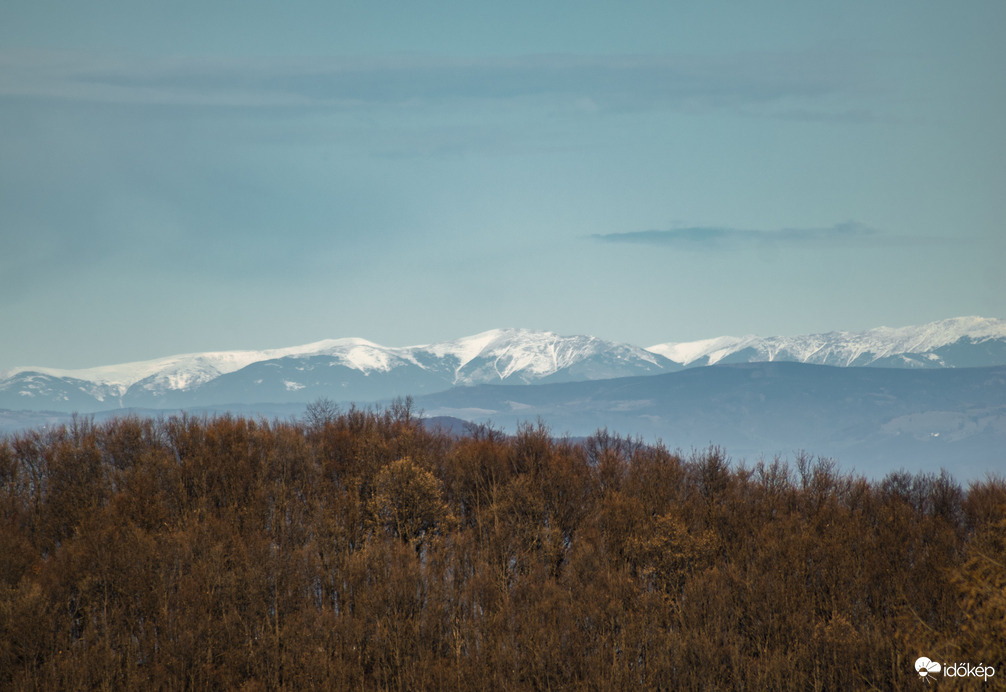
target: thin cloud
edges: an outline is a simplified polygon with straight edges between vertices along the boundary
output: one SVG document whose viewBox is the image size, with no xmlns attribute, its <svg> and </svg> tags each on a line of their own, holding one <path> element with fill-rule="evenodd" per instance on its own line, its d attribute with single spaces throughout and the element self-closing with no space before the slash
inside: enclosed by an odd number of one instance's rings
<svg viewBox="0 0 1006 692">
<path fill-rule="evenodd" d="M 806 113 L 826 118 L 830 112 L 829 97 L 865 93 L 872 71 L 866 56 L 841 56 L 810 51 L 797 53 L 758 52 L 725 56 L 670 55 L 658 56 L 604 56 L 536 55 L 502 58 L 394 57 L 362 59 L 223 59 L 123 60 L 77 56 L 0 54 L 0 96 L 53 98 L 115 103 L 261 107 L 352 107 L 522 100 L 568 103 L 571 107 L 615 110 L 658 109 L 698 110 L 778 106 L 781 115 L 801 103 Z"/>
<path fill-rule="evenodd" d="M 775 230 L 756 230 L 721 227 L 693 227 L 664 230 L 653 230 L 591 235 L 592 239 L 602 242 L 663 246 L 677 249 L 697 251 L 730 250 L 769 246 L 807 248 L 826 247 L 933 244 L 944 241 L 940 239 L 909 236 L 892 236 L 858 222 L 847 222 L 824 228 L 790 228 Z"/>
</svg>

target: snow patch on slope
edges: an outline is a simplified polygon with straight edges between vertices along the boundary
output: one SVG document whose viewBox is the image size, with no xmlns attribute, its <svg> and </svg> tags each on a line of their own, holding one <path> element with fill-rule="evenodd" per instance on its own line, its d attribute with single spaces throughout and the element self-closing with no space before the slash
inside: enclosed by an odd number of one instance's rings
<svg viewBox="0 0 1006 692">
<path fill-rule="evenodd" d="M 933 362 L 939 358 L 929 352 L 967 338 L 977 342 L 995 338 L 1006 339 L 1006 320 L 976 317 L 959 317 L 916 326 L 895 328 L 881 327 L 860 332 L 840 331 L 791 337 L 723 337 L 690 342 L 672 342 L 651 346 L 647 350 L 664 356 L 685 366 L 707 357 L 707 364 L 714 364 L 733 354 L 749 349 L 755 352 L 746 360 L 755 361 L 768 361 L 781 360 L 845 366 L 868 364 L 878 360 L 903 354 L 929 354 L 925 357 Z"/>
</svg>

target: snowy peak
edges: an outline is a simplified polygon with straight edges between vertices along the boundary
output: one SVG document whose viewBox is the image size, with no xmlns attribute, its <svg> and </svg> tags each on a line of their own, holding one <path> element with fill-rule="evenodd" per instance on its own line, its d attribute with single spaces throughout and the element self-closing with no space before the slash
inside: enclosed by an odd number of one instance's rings
<svg viewBox="0 0 1006 692">
<path fill-rule="evenodd" d="M 552 332 L 510 329 L 495 330 L 454 342 L 459 365 L 456 374 L 456 384 L 474 384 L 496 382 L 520 382 L 527 383 L 546 379 L 590 362 L 596 365 L 614 366 L 621 363 L 624 375 L 666 370 L 670 364 L 641 348 L 604 341 L 590 336 L 561 336 Z M 601 379 L 598 377 L 585 377 L 582 379 Z"/>
<path fill-rule="evenodd" d="M 860 332 L 836 332 L 788 337 L 723 337 L 691 342 L 671 342 L 648 347 L 649 351 L 662 355 L 677 363 L 687 366 L 734 362 L 789 361 L 840 366 L 941 367 L 999 364 L 1002 360 L 996 353 L 1006 353 L 1006 320 L 976 317 L 959 317 L 916 326 L 895 328 L 881 327 Z M 963 352 L 967 346 L 972 358 L 976 348 L 994 362 L 971 362 Z"/>
<path fill-rule="evenodd" d="M 670 342 L 647 347 L 648 351 L 661 355 L 675 362 L 683 365 L 702 364 L 712 364 L 721 360 L 724 356 L 737 350 L 740 344 L 753 343 L 758 340 L 758 336 L 738 337 L 726 336 L 689 342 Z"/>
</svg>

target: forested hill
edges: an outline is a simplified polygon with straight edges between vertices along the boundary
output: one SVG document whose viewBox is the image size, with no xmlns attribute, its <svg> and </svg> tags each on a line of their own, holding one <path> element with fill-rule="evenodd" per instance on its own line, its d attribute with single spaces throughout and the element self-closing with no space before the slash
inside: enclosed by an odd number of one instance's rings
<svg viewBox="0 0 1006 692">
<path fill-rule="evenodd" d="M 600 433 L 581 444 L 555 440 L 545 428 L 525 426 L 513 437 L 483 427 L 459 438 L 419 426 L 406 405 L 382 413 L 314 408 L 301 423 L 268 423 L 239 418 L 124 419 L 15 434 L 0 442 L 0 689 L 774 689 L 908 689 L 919 684 L 915 659 L 982 662 L 1006 674 L 1006 481 L 988 478 L 963 490 L 950 476 L 892 474 L 878 483 L 840 474 L 823 460 L 733 468 L 715 448 L 688 458 Z"/>
</svg>

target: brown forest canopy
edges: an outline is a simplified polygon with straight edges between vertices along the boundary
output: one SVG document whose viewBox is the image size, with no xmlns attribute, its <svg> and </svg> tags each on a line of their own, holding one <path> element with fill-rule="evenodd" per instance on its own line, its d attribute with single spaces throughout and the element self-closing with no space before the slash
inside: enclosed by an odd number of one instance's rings
<svg viewBox="0 0 1006 692">
<path fill-rule="evenodd" d="M 948 476 L 893 474 L 877 484 L 841 473 L 823 459 L 734 466 L 715 448 L 688 458 L 601 432 L 582 443 L 553 439 L 543 426 L 526 425 L 513 437 L 483 427 L 459 437 L 425 429 L 405 402 L 380 412 L 314 406 L 301 422 L 269 422 L 228 417 L 114 420 L 18 434 L 0 441 L 0 689 L 544 689 L 895 689 L 917 684 L 916 657 L 989 664 L 1006 677 L 1006 483 L 994 477 L 962 489 Z"/>
</svg>

